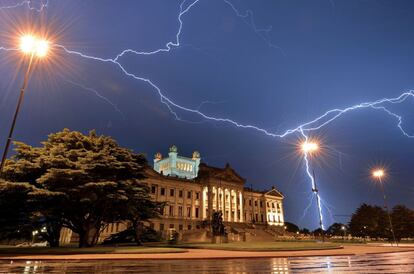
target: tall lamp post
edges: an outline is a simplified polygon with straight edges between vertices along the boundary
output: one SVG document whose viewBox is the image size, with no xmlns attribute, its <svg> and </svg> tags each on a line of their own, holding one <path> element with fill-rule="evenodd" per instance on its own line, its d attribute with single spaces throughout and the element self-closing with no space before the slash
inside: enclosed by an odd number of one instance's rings
<svg viewBox="0 0 414 274">
<path fill-rule="evenodd" d="M 376 179 L 377 179 L 380 185 L 382 191 L 384 202 L 384 207 L 386 210 L 388 217 L 390 228 L 392 235 L 394 243 L 398 246 L 398 244 L 396 240 L 394 231 L 392 221 L 390 214 L 387 198 L 384 187 L 382 178 L 385 176 L 385 171 L 382 169 L 376 169 L 372 172 L 372 176 Z"/>
<path fill-rule="evenodd" d="M 317 205 L 317 211 L 319 218 L 319 225 L 321 230 L 322 236 L 322 240 L 324 243 L 325 239 L 325 238 L 323 226 L 322 215 L 320 211 L 321 206 L 316 182 L 316 178 L 314 169 L 312 169 L 312 175 L 313 181 L 312 192 L 316 195 Z M 305 141 L 301 146 L 302 152 L 303 152 L 305 156 L 316 152 L 320 149 L 318 143 Z"/>
<path fill-rule="evenodd" d="M 0 177 L 2 174 L 3 170 L 12 138 L 15 126 L 18 116 L 28 82 L 32 68 L 34 58 L 42 58 L 46 56 L 49 49 L 49 42 L 31 35 L 25 35 L 20 38 L 20 49 L 23 54 L 28 56 L 29 58 L 24 78 L 24 81 L 21 89 L 16 108 L 9 131 L 9 132 L 2 156 L 0 166 Z"/>
</svg>

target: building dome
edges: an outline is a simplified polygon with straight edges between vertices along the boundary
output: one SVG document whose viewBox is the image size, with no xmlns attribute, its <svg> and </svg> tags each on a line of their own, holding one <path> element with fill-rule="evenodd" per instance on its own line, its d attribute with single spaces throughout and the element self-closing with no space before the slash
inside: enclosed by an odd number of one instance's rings
<svg viewBox="0 0 414 274">
<path fill-rule="evenodd" d="M 159 152 L 157 152 L 154 157 L 156 160 L 161 160 L 162 158 L 162 154 Z"/>
<path fill-rule="evenodd" d="M 194 151 L 192 157 L 194 159 L 199 159 L 200 157 L 200 153 L 198 151 Z"/>
<path fill-rule="evenodd" d="M 176 146 L 174 145 L 170 147 L 169 150 L 171 152 L 175 152 L 176 154 L 178 150 Z"/>
</svg>

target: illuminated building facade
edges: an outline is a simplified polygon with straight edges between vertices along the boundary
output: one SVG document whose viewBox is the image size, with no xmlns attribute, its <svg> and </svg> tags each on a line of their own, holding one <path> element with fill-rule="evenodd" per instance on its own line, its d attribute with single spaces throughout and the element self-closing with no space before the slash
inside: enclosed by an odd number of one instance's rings
<svg viewBox="0 0 414 274">
<path fill-rule="evenodd" d="M 223 168 L 212 167 L 200 162 L 201 158 L 197 151 L 193 152 L 192 157 L 179 156 L 177 146 L 172 146 L 166 159 L 160 153 L 156 153 L 154 159 L 154 168 L 150 168 L 145 171 L 145 182 L 149 187 L 151 196 L 154 201 L 165 202 L 165 206 L 160 218 L 152 219 L 146 224 L 156 230 L 166 235 L 173 230 L 178 232 L 182 235 L 205 231 L 209 229 L 206 221 L 211 220 L 213 211 L 221 211 L 223 215 L 223 221 L 227 228 L 236 228 L 240 231 L 254 226 L 271 227 L 281 230 L 284 226 L 283 195 L 274 187 L 267 191 L 256 191 L 245 187 L 245 179 L 240 176 L 228 164 Z M 100 236 L 100 241 L 115 233 L 126 229 L 127 223 L 115 223 L 107 226 Z M 67 229 L 62 230 L 61 243 L 67 243 L 76 241 L 76 237 L 72 237 L 72 232 Z"/>
</svg>

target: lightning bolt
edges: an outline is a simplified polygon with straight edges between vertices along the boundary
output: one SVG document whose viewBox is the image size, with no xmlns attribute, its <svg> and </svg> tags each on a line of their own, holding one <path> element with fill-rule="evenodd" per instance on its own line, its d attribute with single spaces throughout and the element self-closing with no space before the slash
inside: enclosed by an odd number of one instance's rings
<svg viewBox="0 0 414 274">
<path fill-rule="evenodd" d="M 306 173 L 309 178 L 311 183 L 312 191 L 313 192 L 317 202 L 320 225 L 322 229 L 323 230 L 324 230 L 323 219 L 324 221 L 322 208 L 321 204 L 321 200 L 318 189 L 317 190 L 315 179 L 313 175 L 310 170 L 310 165 L 308 157 L 308 152 L 305 151 L 304 154 L 303 158 L 305 163 L 305 167 Z M 301 127 L 300 126 L 299 130 L 301 134 L 304 138 L 306 143 L 308 141 L 308 137 L 304 132 L 303 128 Z"/>
<path fill-rule="evenodd" d="M 73 81 L 71 80 L 67 80 L 66 78 L 66 82 L 83 89 L 87 91 L 91 92 L 104 101 L 113 107 L 115 111 L 116 111 L 121 115 L 124 120 L 125 118 L 125 116 L 117 106 L 116 104 L 115 104 L 106 97 L 101 94 L 100 92 L 95 89 Z"/>
<path fill-rule="evenodd" d="M 405 92 L 396 97 L 379 99 L 379 100 L 360 103 L 344 108 L 334 108 L 313 119 L 281 132 L 273 132 L 264 128 L 255 125 L 242 123 L 225 117 L 218 117 L 206 114 L 198 108 L 193 108 L 184 106 L 168 98 L 156 84 L 151 79 L 140 76 L 128 71 L 122 64 L 120 59 L 128 54 L 139 55 L 154 55 L 163 52 L 170 52 L 172 49 L 180 46 L 180 36 L 182 32 L 183 24 L 183 16 L 189 12 L 200 0 L 196 0 L 187 4 L 187 0 L 184 0 L 180 5 L 180 10 L 178 16 L 179 27 L 174 40 L 166 43 L 164 47 L 150 51 L 139 51 L 132 49 L 125 49 L 113 58 L 105 58 L 86 54 L 79 51 L 75 51 L 59 44 L 53 45 L 58 49 L 62 50 L 68 54 L 97 62 L 111 64 L 118 68 L 125 76 L 144 82 L 154 89 L 160 100 L 177 120 L 184 121 L 180 117 L 178 113 L 180 111 L 196 115 L 207 121 L 228 124 L 238 128 L 253 130 L 270 137 L 279 138 L 283 138 L 295 134 L 300 134 L 306 141 L 308 138 L 307 132 L 316 131 L 328 125 L 346 113 L 357 110 L 371 108 L 376 110 L 380 110 L 397 120 L 397 126 L 402 133 L 407 137 L 414 138 L 414 135 L 410 134 L 403 129 L 403 117 L 387 109 L 386 104 L 399 104 L 404 102 L 410 98 L 414 98 L 414 91 Z M 268 34 L 271 28 L 261 29 L 257 28 L 251 11 L 248 11 L 244 14 L 240 13 L 230 1 L 224 0 L 234 11 L 238 17 L 240 17 L 260 36 L 267 42 L 271 43 L 263 37 L 264 32 Z M 308 155 L 304 153 L 305 172 L 308 177 L 313 190 L 315 189 L 315 182 L 310 170 L 311 170 Z M 321 199 L 318 192 L 314 192 L 316 198 L 318 203 L 319 218 L 323 220 L 323 213 L 321 203 Z M 23 1 L 21 5 L 27 4 L 30 8 L 31 1 Z M 86 87 L 87 90 L 92 91 L 99 97 L 99 93 Z M 42 8 L 47 7 L 47 2 Z M 1 47 L 0 50 L 8 50 Z"/>
<path fill-rule="evenodd" d="M 49 1 L 50 0 L 40 1 L 39 0 L 39 5 L 41 6 L 37 7 L 33 6 L 33 1 L 31 0 L 23 0 L 25 1 L 17 2 L 16 4 L 5 6 L 0 6 L 0 10 L 7 9 L 12 9 L 21 7 L 26 6 L 29 10 L 33 10 L 38 12 L 42 12 L 44 9 L 48 7 Z"/>
<path fill-rule="evenodd" d="M 278 46 L 272 43 L 270 36 L 270 32 L 271 32 L 273 27 L 270 25 L 265 28 L 258 28 L 257 25 L 255 21 L 254 14 L 252 10 L 246 10 L 244 14 L 237 9 L 233 3 L 228 0 L 223 0 L 234 12 L 238 17 L 242 19 L 243 22 L 255 32 L 270 48 L 274 48 L 278 50 L 284 55 L 286 56 L 285 52 Z"/>
</svg>

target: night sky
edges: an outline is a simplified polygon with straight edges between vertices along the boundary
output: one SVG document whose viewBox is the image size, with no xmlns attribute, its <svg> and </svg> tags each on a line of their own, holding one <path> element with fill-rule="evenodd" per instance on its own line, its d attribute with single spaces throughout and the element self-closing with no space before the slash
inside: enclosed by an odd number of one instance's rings
<svg viewBox="0 0 414 274">
<path fill-rule="evenodd" d="M 126 54 L 118 60 L 129 72 L 152 81 L 174 102 L 189 108 L 197 109 L 210 116 L 234 119 L 238 123 L 255 125 L 272 132 L 281 133 L 317 117 L 332 108 L 342 108 L 386 97 L 395 97 L 414 88 L 414 1 L 336 0 L 301 1 L 283 0 L 230 0 L 231 5 L 222 0 L 200 0 L 181 18 L 183 22 L 179 47 L 172 46 L 170 51 L 149 55 Z M 302 140 L 299 133 L 281 139 L 267 136 L 255 130 L 238 128 L 227 123 L 209 121 L 196 114 L 173 109 L 183 121 L 179 121 L 160 100 L 157 91 L 147 83 L 127 76 L 113 63 L 94 60 L 67 53 L 55 47 L 48 59 L 36 64 L 15 133 L 14 138 L 37 146 L 49 133 L 66 128 L 86 132 L 91 129 L 115 138 L 121 145 L 146 154 L 150 163 L 158 150 L 166 156 L 169 146 L 176 144 L 180 154 L 190 156 L 193 150 L 200 151 L 203 161 L 210 165 L 223 167 L 227 162 L 256 189 L 270 189 L 273 184 L 285 194 L 285 220 L 313 229 L 318 226 L 315 200 L 306 213 L 311 199 L 311 188 L 297 144 Z M 391 204 L 404 204 L 414 208 L 414 138 L 405 137 L 398 128 L 396 118 L 380 110 L 368 108 L 349 112 L 320 130 L 308 134 L 321 141 L 321 153 L 311 159 L 321 196 L 324 201 L 325 226 L 335 222 L 347 222 L 351 213 L 363 202 L 382 205 L 381 189 L 370 179 L 370 169 L 380 164 L 387 168 L 386 188 Z M 50 0 L 46 8 L 39 12 L 41 1 L 0 10 L 0 46 L 11 47 L 20 33 L 28 28 L 45 30 L 55 43 L 84 54 L 102 58 L 113 58 L 126 48 L 147 52 L 166 48 L 167 42 L 174 42 L 180 26 L 178 19 L 181 1 L 165 0 L 98 1 Z M 15 106 L 24 69 L 19 52 L 0 50 L 0 135 L 2 148 Z M 388 109 L 403 117 L 402 126 L 407 133 L 414 135 L 414 98 L 401 104 L 387 105 Z M 0 7 L 9 7 L 20 2 L 1 0 Z M 188 0 L 183 7 L 187 7 L 195 0 Z"/>
</svg>

